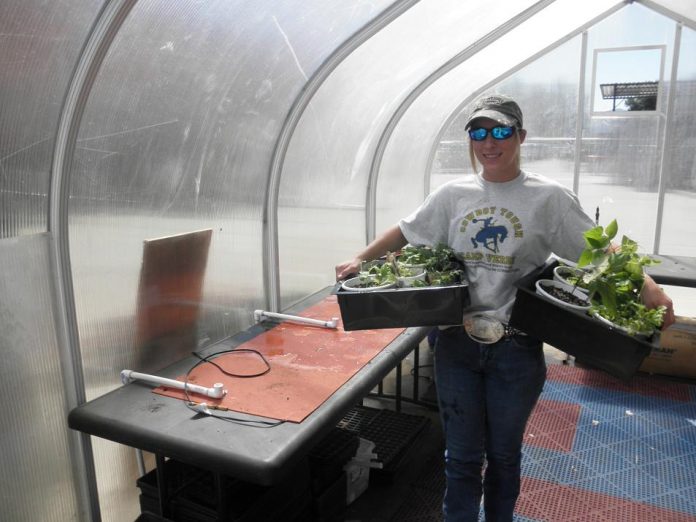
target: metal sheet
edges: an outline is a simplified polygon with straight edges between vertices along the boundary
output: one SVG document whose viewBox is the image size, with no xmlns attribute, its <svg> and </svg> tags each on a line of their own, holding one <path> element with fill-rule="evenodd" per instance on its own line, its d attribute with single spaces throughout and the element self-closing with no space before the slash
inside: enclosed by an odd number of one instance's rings
<svg viewBox="0 0 696 522">
<path fill-rule="evenodd" d="M 240 345 L 237 349 L 257 352 L 230 352 L 214 358 L 213 363 L 204 363 L 177 379 L 208 387 L 219 381 L 229 392 L 221 399 L 212 399 L 189 394 L 192 400 L 225 407 L 235 411 L 293 422 L 301 422 L 402 332 L 404 329 L 392 329 L 346 332 L 340 327 L 333 329 L 283 322 L 274 328 Z M 330 296 L 299 314 L 300 316 L 327 321 L 340 315 L 336 296 Z M 186 395 L 180 390 L 159 387 L 156 391 L 163 395 L 186 399 Z M 264 371 L 263 356 L 271 368 L 267 373 L 251 378 L 231 377 L 220 370 L 239 375 L 256 375 Z"/>
<path fill-rule="evenodd" d="M 202 292 L 212 231 L 208 229 L 144 241 L 143 258 L 138 291 L 136 317 L 137 325 L 136 348 L 136 360 L 133 367 L 142 371 L 150 371 L 162 367 L 162 361 L 182 357 L 198 347 L 198 323 L 201 307 Z"/>
</svg>

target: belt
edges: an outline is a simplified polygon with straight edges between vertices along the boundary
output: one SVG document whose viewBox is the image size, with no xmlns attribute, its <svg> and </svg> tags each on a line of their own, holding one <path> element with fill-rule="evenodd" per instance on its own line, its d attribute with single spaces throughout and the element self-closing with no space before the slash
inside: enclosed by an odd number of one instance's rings
<svg viewBox="0 0 696 522">
<path fill-rule="evenodd" d="M 484 344 L 492 344 L 500 341 L 501 340 L 507 340 L 519 335 L 520 336 L 526 336 L 529 334 L 508 325 L 503 325 L 504 330 L 503 335 L 497 338 L 493 336 L 489 337 L 484 337 L 469 333 L 463 325 L 458 325 L 442 329 L 445 331 L 450 332 L 458 331 L 466 334 L 475 341 Z"/>
<path fill-rule="evenodd" d="M 517 335 L 527 335 L 524 332 L 500 321 L 490 316 L 479 314 L 475 314 L 464 318 L 463 325 L 454 328 L 462 328 L 472 340 L 484 344 L 492 344 L 498 342 L 503 339 L 509 339 Z"/>
<path fill-rule="evenodd" d="M 528 335 L 524 332 L 507 324 L 504 324 L 504 336 L 505 338 L 509 338 L 517 335 L 521 335 L 525 336 Z"/>
</svg>

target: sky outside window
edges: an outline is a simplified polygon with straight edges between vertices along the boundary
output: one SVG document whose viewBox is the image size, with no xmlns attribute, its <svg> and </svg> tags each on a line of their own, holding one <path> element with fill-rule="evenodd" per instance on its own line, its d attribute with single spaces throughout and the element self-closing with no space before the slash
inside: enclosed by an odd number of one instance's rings
<svg viewBox="0 0 696 522">
<path fill-rule="evenodd" d="M 595 55 L 594 91 L 593 108 L 594 112 L 612 112 L 615 100 L 609 99 L 603 99 L 600 84 L 614 84 L 648 82 L 659 82 L 661 78 L 662 65 L 664 46 L 645 48 L 597 49 Z M 616 99 L 616 112 L 628 110 L 623 99 Z"/>
</svg>

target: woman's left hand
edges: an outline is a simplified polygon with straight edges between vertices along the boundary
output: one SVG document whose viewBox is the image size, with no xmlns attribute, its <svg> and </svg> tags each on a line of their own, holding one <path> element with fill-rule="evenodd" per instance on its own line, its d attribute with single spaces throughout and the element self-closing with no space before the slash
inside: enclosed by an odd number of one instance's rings
<svg viewBox="0 0 696 522">
<path fill-rule="evenodd" d="M 659 306 L 665 306 L 666 310 L 663 319 L 662 331 L 675 322 L 675 317 L 673 303 L 671 299 L 657 283 L 653 279 L 646 275 L 641 295 L 642 302 L 646 307 L 651 309 L 656 308 Z"/>
</svg>

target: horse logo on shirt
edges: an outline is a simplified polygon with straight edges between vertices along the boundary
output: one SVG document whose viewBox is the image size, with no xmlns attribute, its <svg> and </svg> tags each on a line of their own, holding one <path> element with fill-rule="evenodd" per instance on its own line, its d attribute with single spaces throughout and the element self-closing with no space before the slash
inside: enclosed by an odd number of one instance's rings
<svg viewBox="0 0 696 522">
<path fill-rule="evenodd" d="M 508 232 L 507 228 L 504 226 L 491 224 L 493 223 L 493 217 L 489 217 L 482 219 L 474 219 L 470 222 L 474 223 L 483 222 L 483 226 L 482 227 L 471 240 L 474 248 L 478 248 L 479 244 L 483 247 L 497 254 L 499 250 L 499 243 L 501 243 L 507 238 Z"/>
</svg>

